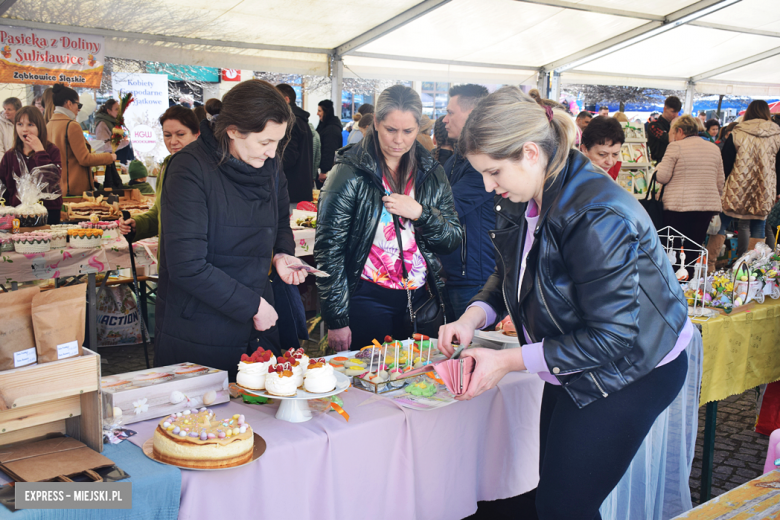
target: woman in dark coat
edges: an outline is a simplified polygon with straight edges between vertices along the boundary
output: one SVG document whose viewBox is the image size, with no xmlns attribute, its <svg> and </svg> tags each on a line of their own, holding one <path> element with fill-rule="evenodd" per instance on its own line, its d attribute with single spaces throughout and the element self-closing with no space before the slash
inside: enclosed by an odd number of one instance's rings
<svg viewBox="0 0 780 520">
<path fill-rule="evenodd" d="M 336 151 L 343 146 L 342 125 L 340 119 L 335 115 L 333 102 L 329 100 L 322 100 L 318 105 L 318 109 L 317 114 L 320 120 L 316 130 L 320 137 L 321 143 L 320 173 L 317 182 L 317 187 L 320 188 L 327 177 L 328 172 L 333 169 Z"/>
<path fill-rule="evenodd" d="M 241 354 L 252 352 L 259 346 L 278 350 L 277 314 L 273 307 L 273 295 L 268 274 L 272 265 L 283 281 L 289 284 L 300 284 L 306 275 L 288 266 L 301 263 L 294 257 L 294 244 L 289 222 L 287 185 L 277 154 L 278 143 L 287 135 L 288 124 L 293 118 L 289 105 L 273 86 L 261 80 L 250 80 L 237 85 L 225 96 L 220 116 L 215 123 L 202 120 L 200 137 L 173 157 L 168 166 L 162 194 L 161 217 L 165 230 L 160 249 L 160 278 L 156 330 L 155 366 L 160 366 L 189 361 L 228 371 L 233 380 Z"/>
</svg>

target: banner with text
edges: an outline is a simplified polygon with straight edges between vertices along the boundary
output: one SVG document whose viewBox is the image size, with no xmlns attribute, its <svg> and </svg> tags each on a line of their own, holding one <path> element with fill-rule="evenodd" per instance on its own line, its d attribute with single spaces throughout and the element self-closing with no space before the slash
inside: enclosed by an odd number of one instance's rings
<svg viewBox="0 0 780 520">
<path fill-rule="evenodd" d="M 112 78 L 113 97 L 118 100 L 120 93 L 132 92 L 134 100 L 127 109 L 125 113 L 125 124 L 128 129 L 132 145 L 135 153 L 139 158 L 152 156 L 158 161 L 169 154 L 164 146 L 159 118 L 168 108 L 168 76 L 164 74 L 126 73 L 113 73 Z"/>
<path fill-rule="evenodd" d="M 104 60 L 104 37 L 6 26 L 0 26 L 0 83 L 18 83 L 51 85 L 58 82 L 67 84 L 72 87 L 99 88 L 103 72 Z"/>
</svg>

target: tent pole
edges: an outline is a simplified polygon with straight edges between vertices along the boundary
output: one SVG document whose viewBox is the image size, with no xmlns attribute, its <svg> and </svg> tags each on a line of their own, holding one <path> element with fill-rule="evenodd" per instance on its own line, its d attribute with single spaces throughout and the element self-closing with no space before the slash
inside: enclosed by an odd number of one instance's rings
<svg viewBox="0 0 780 520">
<path fill-rule="evenodd" d="M 561 76 L 559 72 L 552 72 L 551 79 L 551 86 L 549 94 L 549 98 L 559 103 L 561 95 Z"/>
<path fill-rule="evenodd" d="M 334 104 L 335 113 L 341 120 L 342 93 L 343 85 L 343 65 L 342 56 L 335 54 L 331 56 L 332 63 L 331 68 L 331 99 Z"/>
<path fill-rule="evenodd" d="M 538 74 L 537 83 L 537 88 L 539 91 L 542 98 L 548 98 L 549 88 L 549 73 L 541 69 Z"/>
<path fill-rule="evenodd" d="M 695 90 L 695 85 L 693 82 L 689 82 L 686 90 L 685 99 L 683 110 L 684 114 L 692 115 L 693 105 L 693 98 Z"/>
</svg>

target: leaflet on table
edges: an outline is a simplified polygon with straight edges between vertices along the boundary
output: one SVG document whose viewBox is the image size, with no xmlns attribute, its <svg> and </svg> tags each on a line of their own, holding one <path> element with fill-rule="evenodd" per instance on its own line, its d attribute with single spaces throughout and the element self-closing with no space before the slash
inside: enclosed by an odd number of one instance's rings
<svg viewBox="0 0 780 520">
<path fill-rule="evenodd" d="M 454 398 L 443 385 L 437 384 L 432 381 L 429 384 L 434 384 L 437 389 L 437 393 L 430 397 L 418 396 L 407 393 L 406 389 L 404 388 L 383 394 L 384 397 L 392 399 L 394 402 L 403 407 L 416 410 L 427 411 L 444 407 L 458 402 Z"/>
</svg>

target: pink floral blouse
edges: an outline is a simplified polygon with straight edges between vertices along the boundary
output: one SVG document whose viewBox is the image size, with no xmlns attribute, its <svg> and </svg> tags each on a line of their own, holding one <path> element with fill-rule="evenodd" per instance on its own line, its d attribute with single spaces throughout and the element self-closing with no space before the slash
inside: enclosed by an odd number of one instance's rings
<svg viewBox="0 0 780 520">
<path fill-rule="evenodd" d="M 398 248 L 398 243 L 392 217 L 383 205 L 380 220 L 372 246 L 362 272 L 361 278 L 379 285 L 384 288 L 404 290 L 403 275 Z M 404 260 L 409 278 L 409 289 L 414 290 L 425 285 L 427 270 L 425 261 L 416 244 L 415 233 L 412 221 L 405 219 L 401 219 L 402 228 L 401 233 Z M 414 192 L 412 178 L 405 189 L 405 194 L 414 198 Z M 387 193 L 391 193 L 390 187 L 383 177 L 383 186 Z"/>
</svg>

